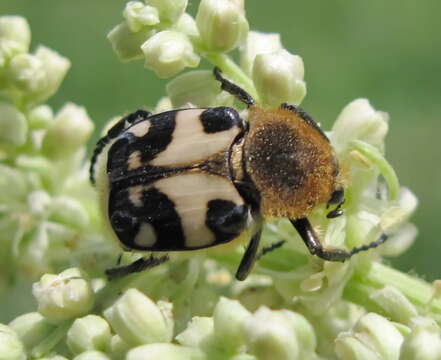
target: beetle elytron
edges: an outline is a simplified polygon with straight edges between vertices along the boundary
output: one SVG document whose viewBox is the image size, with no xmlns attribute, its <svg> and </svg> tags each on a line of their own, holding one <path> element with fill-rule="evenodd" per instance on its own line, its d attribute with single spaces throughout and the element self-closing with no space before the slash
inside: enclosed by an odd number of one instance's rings
<svg viewBox="0 0 441 360">
<path fill-rule="evenodd" d="M 388 238 L 384 234 L 375 242 L 349 251 L 323 248 L 306 215 L 319 204 L 337 206 L 326 215 L 331 219 L 342 214 L 341 206 L 344 201 L 344 191 L 339 182 L 339 166 L 333 149 L 327 137 L 311 117 L 297 106 L 282 104 L 279 108 L 265 109 L 257 106 L 249 94 L 223 77 L 217 67 L 213 73 L 223 88 L 248 106 L 248 122 L 243 121 L 235 109 L 228 107 L 218 107 L 202 109 L 181 109 L 155 114 L 140 110 L 123 118 L 98 142 L 91 161 L 91 182 L 97 181 L 108 222 L 123 248 L 130 250 L 161 252 L 193 250 L 229 243 L 238 238 L 248 237 L 249 242 L 236 274 L 238 280 L 246 279 L 257 256 L 263 221 L 267 218 L 282 217 L 289 218 L 311 253 L 329 261 L 343 261 L 358 252 L 376 247 Z M 167 260 L 167 256 L 142 258 L 132 264 L 107 270 L 108 278 L 121 276 L 157 265 Z"/>
</svg>

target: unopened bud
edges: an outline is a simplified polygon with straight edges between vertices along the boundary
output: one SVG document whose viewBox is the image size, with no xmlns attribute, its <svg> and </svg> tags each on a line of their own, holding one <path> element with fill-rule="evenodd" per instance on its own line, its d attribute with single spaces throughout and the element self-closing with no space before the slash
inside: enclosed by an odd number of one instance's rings
<svg viewBox="0 0 441 360">
<path fill-rule="evenodd" d="M 227 52 L 232 50 L 244 42 L 246 38 L 249 28 L 243 9 L 236 1 L 230 0 L 201 0 L 196 17 L 196 21 L 199 31 L 201 37 L 202 45 L 207 51 L 214 52 Z"/>
<path fill-rule="evenodd" d="M 192 44 L 186 35 L 175 31 L 166 30 L 156 34 L 146 41 L 141 47 L 145 57 L 145 67 L 154 71 L 160 78 L 168 78 L 175 75 L 187 67 L 196 67 L 199 63 L 200 59 L 198 55 L 194 52 Z"/>
<path fill-rule="evenodd" d="M 256 88 L 263 103 L 269 105 L 277 106 L 283 103 L 287 103 L 296 105 L 300 103 L 306 94 L 306 86 L 304 80 L 304 67 L 303 62 L 300 56 L 294 55 L 283 49 L 275 52 L 263 54 L 258 54 L 255 58 L 253 66 L 252 75 Z"/>
</svg>

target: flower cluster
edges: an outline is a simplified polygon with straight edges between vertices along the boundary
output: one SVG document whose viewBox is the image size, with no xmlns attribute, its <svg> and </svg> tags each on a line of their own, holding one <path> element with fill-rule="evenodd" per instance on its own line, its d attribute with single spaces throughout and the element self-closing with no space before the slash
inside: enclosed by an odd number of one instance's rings
<svg viewBox="0 0 441 360">
<path fill-rule="evenodd" d="M 398 256 L 411 245 L 418 231 L 408 220 L 418 204 L 410 190 L 399 185 L 395 172 L 385 158 L 385 137 L 388 130 L 388 114 L 374 109 L 366 99 L 356 99 L 344 108 L 328 134 L 341 164 L 346 195 L 345 214 L 336 219 L 327 219 L 325 206 L 316 208 L 310 217 L 326 247 L 350 248 L 363 246 L 388 233 L 390 239 L 379 248 L 361 253 L 344 263 L 330 263 L 310 255 L 299 237 L 285 219 L 267 223 L 263 236 L 264 247 L 285 241 L 285 245 L 263 256 L 246 282 L 237 283 L 232 276 L 244 249 L 190 256 L 177 256 L 170 262 L 148 271 L 111 281 L 104 279 L 104 271 L 119 254 L 99 228 L 99 211 L 87 177 L 84 145 L 94 128 L 84 109 L 69 103 L 56 113 L 43 102 L 57 90 L 70 65 L 67 59 L 43 46 L 29 54 L 30 29 L 22 17 L 0 17 L 0 97 L 0 230 L 0 290 L 4 299 L 19 291 L 20 279 L 41 279 L 31 288 L 38 307 L 26 306 L 27 312 L 0 327 L 0 359 L 128 359 L 231 359 L 238 360 L 267 359 L 402 359 L 439 359 L 441 355 L 441 289 L 438 281 L 432 285 L 382 264 L 382 256 Z M 187 12 L 187 0 L 147 0 L 128 2 L 123 12 L 124 21 L 111 31 L 108 37 L 118 57 L 125 61 L 144 58 L 146 67 L 161 77 L 172 78 L 166 86 L 167 95 L 156 106 L 155 112 L 181 107 L 240 106 L 230 95 L 222 91 L 209 70 L 194 70 L 179 74 L 184 69 L 197 67 L 202 57 L 221 70 L 230 80 L 244 88 L 263 106 L 277 106 L 283 102 L 299 105 L 306 94 L 303 60 L 283 47 L 279 35 L 249 31 L 243 0 L 201 0 L 195 18 Z M 130 262 L 140 255 L 125 253 L 121 262 Z M 240 64 L 235 63 L 229 54 L 233 50 L 239 52 Z M 0 320 L 6 323 L 13 317 L 11 311 Z"/>
<path fill-rule="evenodd" d="M 44 102 L 57 91 L 70 66 L 69 60 L 49 48 L 40 45 L 33 53 L 29 52 L 31 34 L 28 24 L 24 18 L 16 16 L 2 16 L 0 20 L 0 129 L 0 242 L 2 249 L 0 253 L 0 293 L 2 298 L 14 287 L 27 280 L 35 278 L 47 271 L 57 271 L 70 265 L 95 261 L 89 254 L 102 240 L 91 187 L 88 183 L 85 165 L 85 144 L 95 128 L 85 109 L 69 102 L 56 112 Z M 0 302 L 3 316 L 9 313 L 7 306 Z"/>
</svg>

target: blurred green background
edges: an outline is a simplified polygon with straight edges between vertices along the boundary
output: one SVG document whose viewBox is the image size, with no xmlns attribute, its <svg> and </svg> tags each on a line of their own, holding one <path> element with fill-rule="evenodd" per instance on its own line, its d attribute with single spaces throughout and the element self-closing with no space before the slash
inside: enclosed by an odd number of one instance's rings
<svg viewBox="0 0 441 360">
<path fill-rule="evenodd" d="M 281 33 L 283 43 L 289 50 L 302 56 L 305 64 L 308 95 L 302 106 L 328 130 L 342 107 L 355 98 L 364 97 L 369 99 L 375 108 L 389 112 L 391 119 L 387 145 L 387 157 L 396 169 L 402 184 L 411 188 L 419 198 L 420 206 L 413 220 L 421 232 L 410 252 L 392 262 L 404 270 L 417 272 L 429 280 L 441 277 L 441 219 L 437 219 L 441 214 L 441 26 L 441 2 L 437 0 L 368 0 L 322 0 L 298 1 L 288 0 L 268 1 L 248 0 L 246 5 L 248 18 L 253 29 Z M 71 60 L 72 67 L 60 90 L 49 102 L 56 110 L 67 100 L 85 106 L 99 129 L 110 117 L 144 107 L 152 107 L 163 94 L 165 83 L 143 68 L 142 62 L 123 64 L 116 59 L 106 38 L 107 32 L 122 20 L 123 0 L 0 0 L 0 14 L 17 14 L 25 16 L 31 25 L 34 45 L 43 44 L 56 50 Z M 190 1 L 190 12 L 195 13 L 198 1 Z"/>
</svg>

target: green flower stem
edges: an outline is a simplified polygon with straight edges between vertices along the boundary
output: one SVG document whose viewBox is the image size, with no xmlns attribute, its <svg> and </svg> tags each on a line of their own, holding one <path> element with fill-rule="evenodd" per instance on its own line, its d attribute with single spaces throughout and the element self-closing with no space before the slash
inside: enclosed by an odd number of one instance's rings
<svg viewBox="0 0 441 360">
<path fill-rule="evenodd" d="M 432 286 L 426 282 L 416 277 L 404 273 L 382 264 L 374 262 L 367 267 L 362 266 L 357 269 L 355 274 L 346 287 L 343 295 L 346 300 L 353 302 L 365 307 L 370 311 L 381 312 L 378 307 L 370 298 L 371 293 L 388 285 L 395 287 L 399 290 L 422 312 L 431 312 L 431 315 L 437 323 L 441 325 L 441 299 L 433 299 L 434 290 Z"/>
<path fill-rule="evenodd" d="M 39 344 L 32 349 L 31 353 L 32 357 L 39 358 L 49 354 L 57 345 L 61 341 L 66 337 L 67 332 L 74 321 L 68 321 L 64 322 L 57 327 Z"/>
<path fill-rule="evenodd" d="M 254 98 L 259 103 L 259 98 L 256 90 L 254 85 L 252 81 L 236 63 L 227 55 L 223 53 L 205 53 L 201 50 L 200 54 L 213 64 L 218 67 L 229 77 L 234 80 L 234 82 L 238 84 Z"/>
<path fill-rule="evenodd" d="M 385 179 L 388 185 L 391 200 L 397 200 L 400 187 L 398 179 L 396 174 L 394 170 L 377 148 L 365 142 L 359 140 L 355 140 L 351 142 L 352 148 L 359 152 L 375 164 L 377 165 L 381 173 Z"/>
</svg>

